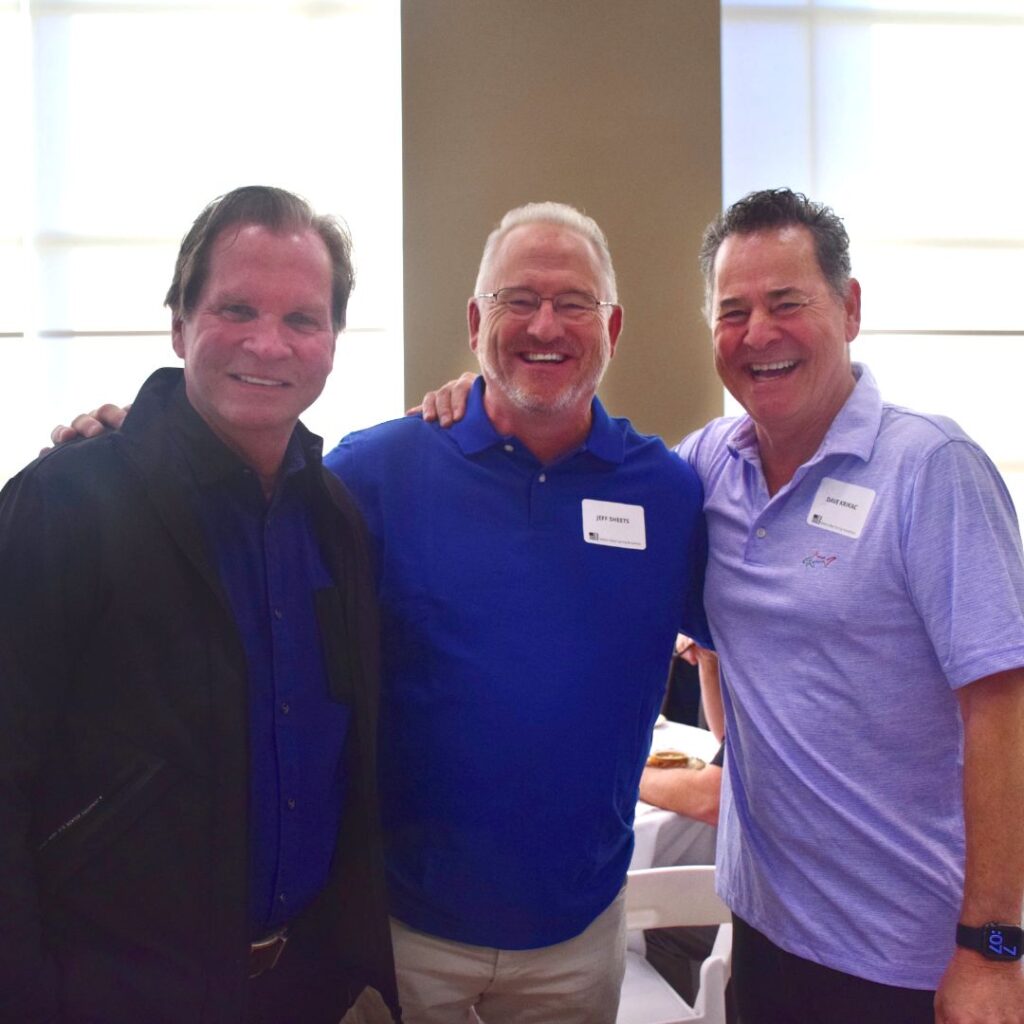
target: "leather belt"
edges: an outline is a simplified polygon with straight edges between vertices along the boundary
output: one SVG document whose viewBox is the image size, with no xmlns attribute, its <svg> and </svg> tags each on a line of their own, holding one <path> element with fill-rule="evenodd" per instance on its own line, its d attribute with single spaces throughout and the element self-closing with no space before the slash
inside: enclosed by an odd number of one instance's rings
<svg viewBox="0 0 1024 1024">
<path fill-rule="evenodd" d="M 287 929 L 282 929 L 265 938 L 252 943 L 249 949 L 249 978 L 253 979 L 273 969 L 276 965 L 288 940 Z"/>
</svg>

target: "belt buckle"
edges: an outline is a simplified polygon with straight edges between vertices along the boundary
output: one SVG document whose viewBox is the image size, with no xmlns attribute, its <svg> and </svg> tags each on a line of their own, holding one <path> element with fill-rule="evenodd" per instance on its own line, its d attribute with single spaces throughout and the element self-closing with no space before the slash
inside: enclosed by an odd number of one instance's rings
<svg viewBox="0 0 1024 1024">
<path fill-rule="evenodd" d="M 288 939 L 286 928 L 281 930 L 261 940 L 251 943 L 249 951 L 249 978 L 254 979 L 267 972 L 273 970 L 277 964 Z"/>
</svg>

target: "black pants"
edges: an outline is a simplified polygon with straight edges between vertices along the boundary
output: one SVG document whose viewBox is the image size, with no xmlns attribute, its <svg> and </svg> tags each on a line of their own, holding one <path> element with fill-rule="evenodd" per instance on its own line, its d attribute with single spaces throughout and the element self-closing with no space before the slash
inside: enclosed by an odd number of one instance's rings
<svg viewBox="0 0 1024 1024">
<path fill-rule="evenodd" d="M 809 961 L 780 949 L 758 931 L 734 915 L 732 985 L 741 1024 L 934 1024 L 934 992 L 890 986 L 865 980 Z"/>
</svg>

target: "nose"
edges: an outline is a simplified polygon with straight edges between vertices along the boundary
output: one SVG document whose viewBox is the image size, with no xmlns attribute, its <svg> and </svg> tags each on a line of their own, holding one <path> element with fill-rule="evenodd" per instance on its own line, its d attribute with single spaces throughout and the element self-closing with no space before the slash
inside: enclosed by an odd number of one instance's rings
<svg viewBox="0 0 1024 1024">
<path fill-rule="evenodd" d="M 770 311 L 756 307 L 750 311 L 743 340 L 745 345 L 751 348 L 760 350 L 767 347 L 778 338 L 779 334 L 776 322 Z"/>
<path fill-rule="evenodd" d="M 533 314 L 527 324 L 527 330 L 530 336 L 542 342 L 551 342 L 562 336 L 562 323 L 560 318 L 555 312 L 552 298 L 543 298 L 539 307 Z"/>
<path fill-rule="evenodd" d="M 287 357 L 291 350 L 286 327 L 278 318 L 266 316 L 259 316 L 252 324 L 252 329 L 245 343 L 246 349 L 260 358 L 267 360 L 273 360 Z"/>
</svg>

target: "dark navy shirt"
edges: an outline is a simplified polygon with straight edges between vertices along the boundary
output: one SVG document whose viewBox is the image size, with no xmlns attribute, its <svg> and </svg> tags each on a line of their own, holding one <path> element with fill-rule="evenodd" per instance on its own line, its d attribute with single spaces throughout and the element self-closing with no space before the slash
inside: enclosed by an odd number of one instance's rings
<svg viewBox="0 0 1024 1024">
<path fill-rule="evenodd" d="M 351 709 L 330 697 L 314 596 L 316 591 L 334 586 L 314 535 L 306 489 L 311 483 L 301 445 L 294 434 L 286 454 L 280 484 L 268 505 L 256 475 L 225 450 L 218 473 L 207 464 L 198 475 L 197 508 L 205 536 L 243 642 L 248 667 L 250 775 L 250 929 L 257 938 L 294 917 L 326 884 L 342 813 L 345 779 L 342 762 Z M 319 459 L 319 451 L 309 451 L 309 460 Z"/>
</svg>

